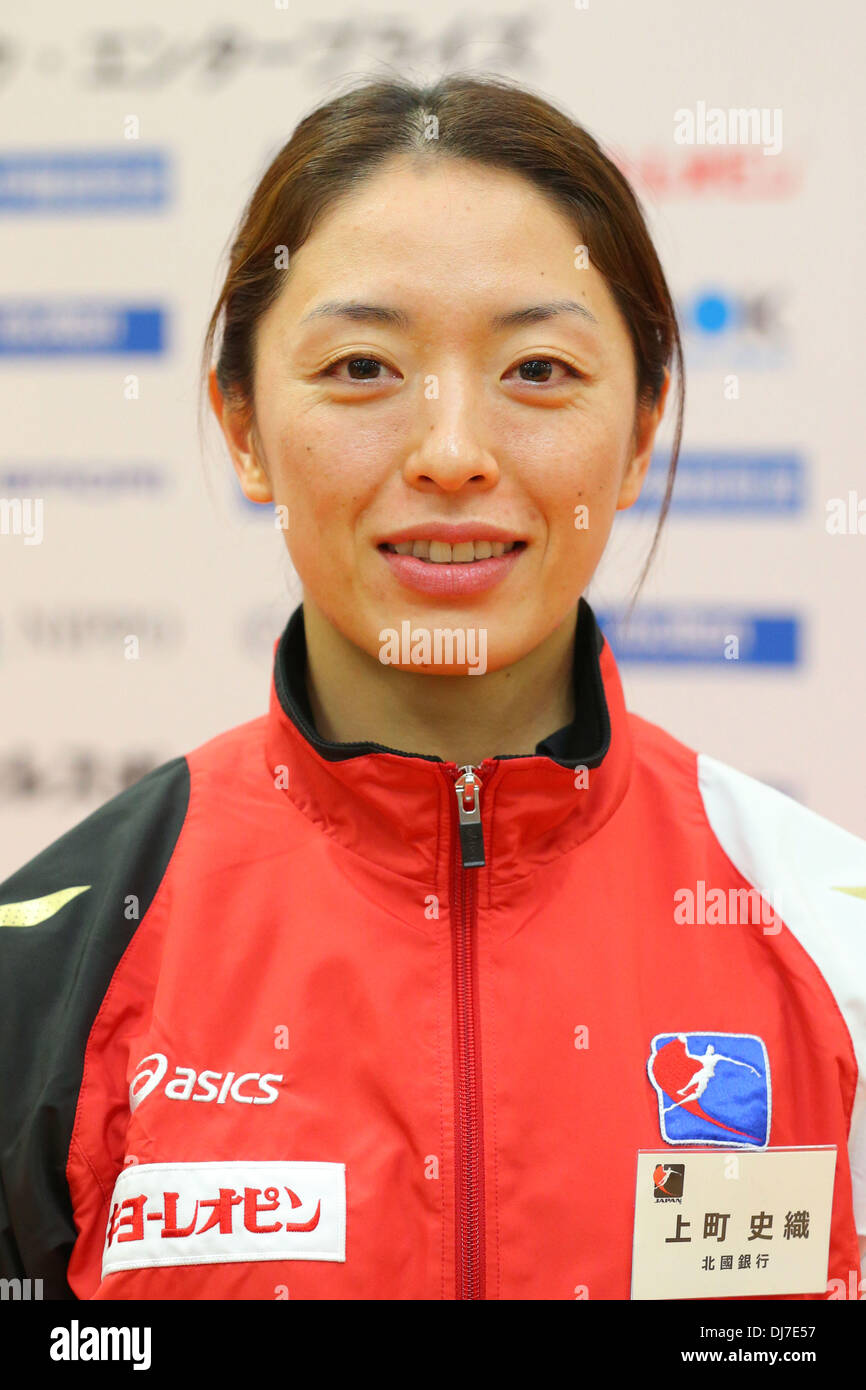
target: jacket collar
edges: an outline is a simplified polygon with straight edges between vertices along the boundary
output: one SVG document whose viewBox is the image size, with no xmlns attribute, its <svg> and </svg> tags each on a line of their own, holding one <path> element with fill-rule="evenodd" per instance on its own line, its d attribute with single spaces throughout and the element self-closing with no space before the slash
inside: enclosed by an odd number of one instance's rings
<svg viewBox="0 0 866 1390">
<path fill-rule="evenodd" d="M 302 604 L 295 609 L 275 647 L 266 738 L 268 763 L 284 793 L 306 817 L 345 847 L 382 868 L 428 884 L 459 862 L 456 779 L 460 773 L 456 763 L 371 742 L 340 743 L 323 739 L 316 731 L 306 689 L 306 646 Z M 578 605 L 572 668 L 575 719 L 538 743 L 533 755 L 500 754 L 479 764 L 481 820 L 485 852 L 485 867 L 466 870 L 499 883 L 519 879 L 590 837 L 609 819 L 625 794 L 631 769 L 632 747 L 622 688 L 614 657 L 585 598 Z"/>
</svg>

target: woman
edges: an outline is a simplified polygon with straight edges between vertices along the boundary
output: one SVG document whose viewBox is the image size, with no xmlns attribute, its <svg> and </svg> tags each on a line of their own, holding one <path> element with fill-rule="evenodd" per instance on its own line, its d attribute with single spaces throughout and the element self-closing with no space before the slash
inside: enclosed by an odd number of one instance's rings
<svg viewBox="0 0 866 1390">
<path fill-rule="evenodd" d="M 669 290 L 630 186 L 587 133 L 549 103 L 506 81 L 450 77 L 423 91 L 399 82 L 365 83 L 308 115 L 267 170 L 245 211 L 204 346 L 210 396 L 245 496 L 274 506 L 304 594 L 276 646 L 269 712 L 158 768 L 44 850 L 0 889 L 7 1094 L 2 1107 L 3 1274 L 44 1279 L 46 1296 L 88 1298 L 629 1299 L 639 1150 L 656 1152 L 655 1196 L 676 1203 L 677 1156 L 835 1145 L 827 1281 L 848 1281 L 865 1227 L 866 905 L 851 889 L 866 884 L 866 844 L 845 831 L 625 710 L 616 664 L 583 595 L 603 553 L 615 513 L 639 496 L 681 348 Z M 711 1287 L 693 1268 L 693 1294 L 760 1296 L 785 1280 L 784 1245 L 769 1273 Z M 821 1283 L 781 1287 L 782 1297 L 827 1297 Z M 734 921 L 717 906 L 745 900 L 761 911 Z M 662 523 L 670 499 L 682 414 L 681 395 Z"/>
</svg>

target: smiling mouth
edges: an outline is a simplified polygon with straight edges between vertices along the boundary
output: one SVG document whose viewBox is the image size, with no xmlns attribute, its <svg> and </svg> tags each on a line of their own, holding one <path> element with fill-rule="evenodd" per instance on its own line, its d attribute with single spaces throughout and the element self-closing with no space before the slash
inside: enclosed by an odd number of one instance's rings
<svg viewBox="0 0 866 1390">
<path fill-rule="evenodd" d="M 406 547 L 407 543 L 403 543 L 400 548 L 393 544 L 383 542 L 378 548 L 383 552 L 403 555 L 407 558 L 412 558 L 431 565 L 474 565 L 490 559 L 495 559 L 524 548 L 527 543 L 523 540 L 506 543 L 485 543 L 481 553 L 474 555 L 471 559 L 463 558 L 455 560 L 444 553 L 446 547 L 440 543 L 433 543 L 436 547 L 432 556 L 430 552 L 431 542 L 417 542 L 419 553 L 413 547 L 407 551 Z"/>
</svg>

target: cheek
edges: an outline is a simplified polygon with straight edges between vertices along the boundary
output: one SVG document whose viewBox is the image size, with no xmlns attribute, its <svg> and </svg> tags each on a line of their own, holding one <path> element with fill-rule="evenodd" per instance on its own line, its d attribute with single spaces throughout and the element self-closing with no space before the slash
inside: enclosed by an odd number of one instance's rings
<svg viewBox="0 0 866 1390">
<path fill-rule="evenodd" d="M 550 456 L 534 472 L 533 493 L 539 514 L 544 517 L 550 530 L 567 536 L 572 533 L 581 538 L 584 544 L 591 539 L 591 531 L 608 527 L 615 513 L 624 459 L 617 451 L 622 445 L 616 434 L 594 431 L 556 457 Z M 577 507 L 587 508 L 590 530 L 575 527 Z"/>
<path fill-rule="evenodd" d="M 347 468 L 339 468 L 333 449 L 327 449 L 309 438 L 289 440 L 280 450 L 275 470 L 275 493 L 278 499 L 288 505 L 290 516 L 309 532 L 321 533 L 329 522 L 332 527 L 346 501 L 351 488 Z M 268 456 L 273 464 L 273 453 Z"/>
<path fill-rule="evenodd" d="M 361 426 L 351 410 L 342 414 L 325 409 L 297 413 L 286 423 L 281 423 L 276 437 L 282 485 L 310 515 L 326 520 L 342 512 L 349 515 L 374 494 L 393 457 L 393 443 L 382 427 Z"/>
<path fill-rule="evenodd" d="M 294 567 L 303 582 L 313 586 L 332 584 L 343 585 L 355 569 L 354 536 L 358 516 L 367 503 L 367 491 L 374 487 L 363 464 L 346 456 L 331 442 L 327 445 L 308 438 L 300 443 L 296 442 L 280 456 L 275 496 L 288 507 L 289 521 L 285 541 Z"/>
</svg>

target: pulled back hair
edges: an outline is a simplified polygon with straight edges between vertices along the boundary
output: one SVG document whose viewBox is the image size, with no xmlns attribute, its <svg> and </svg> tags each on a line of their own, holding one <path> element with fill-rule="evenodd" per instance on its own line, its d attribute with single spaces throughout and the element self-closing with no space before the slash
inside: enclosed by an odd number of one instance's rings
<svg viewBox="0 0 866 1390">
<path fill-rule="evenodd" d="M 627 325 L 635 357 L 638 405 L 657 403 L 667 370 L 676 363 L 677 413 L 666 488 L 653 541 L 639 578 L 633 604 L 650 568 L 670 504 L 682 433 L 684 393 L 683 351 L 671 295 L 639 204 L 627 179 L 582 126 L 548 100 L 506 77 L 451 74 L 423 87 L 403 80 L 364 80 L 317 107 L 302 119 L 268 167 L 246 205 L 230 247 L 228 270 L 208 325 L 202 353 L 200 385 L 204 396 L 220 320 L 223 328 L 215 367 L 218 386 L 229 403 L 252 419 L 256 326 L 278 296 L 288 270 L 276 267 L 276 247 L 286 246 L 290 257 L 304 243 L 322 213 L 376 170 L 391 155 L 409 152 L 428 159 L 457 157 L 520 174 L 553 200 L 570 219 L 592 263 L 605 280 Z M 436 138 L 429 138 L 433 116 L 438 123 Z"/>
</svg>

